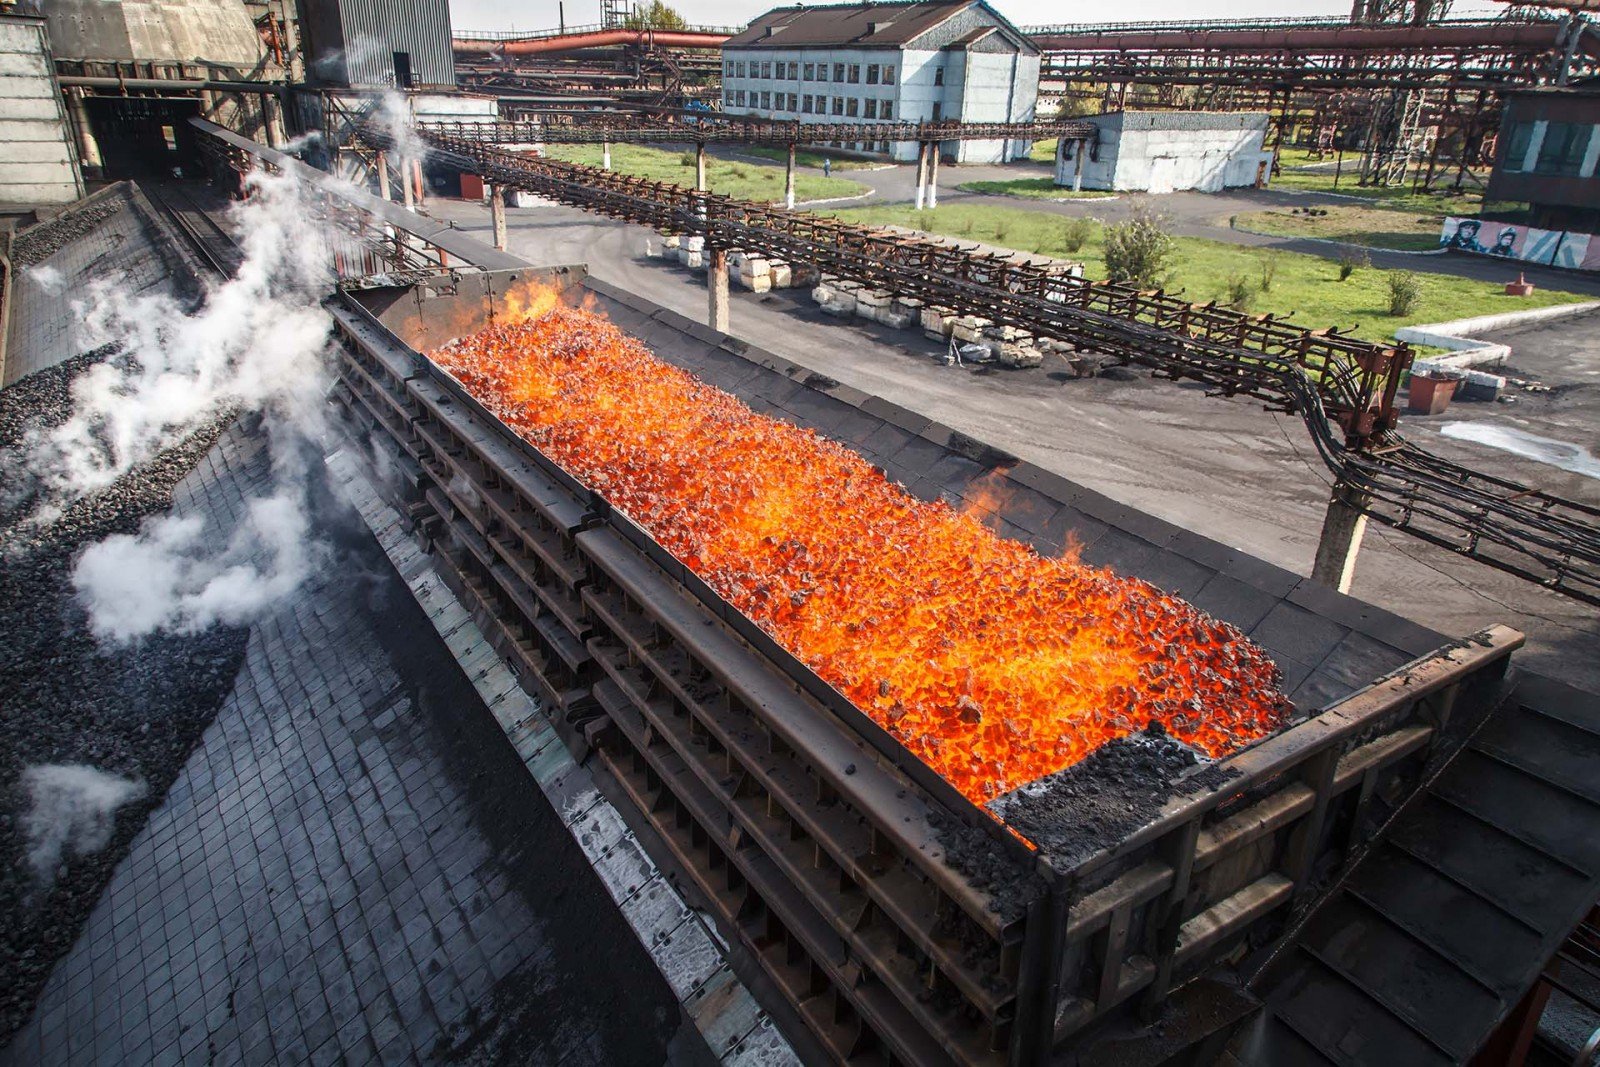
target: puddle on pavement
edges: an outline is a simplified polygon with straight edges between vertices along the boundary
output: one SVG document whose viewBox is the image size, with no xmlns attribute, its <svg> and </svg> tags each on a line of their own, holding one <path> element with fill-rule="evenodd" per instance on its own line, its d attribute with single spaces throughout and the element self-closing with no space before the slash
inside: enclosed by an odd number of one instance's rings
<svg viewBox="0 0 1600 1067">
<path fill-rule="evenodd" d="M 1515 428 L 1486 422 L 1455 421 L 1442 424 L 1438 430 L 1443 436 L 1473 442 L 1505 451 L 1591 478 L 1600 479 L 1600 461 L 1586 449 L 1570 443 L 1544 437 Z"/>
</svg>

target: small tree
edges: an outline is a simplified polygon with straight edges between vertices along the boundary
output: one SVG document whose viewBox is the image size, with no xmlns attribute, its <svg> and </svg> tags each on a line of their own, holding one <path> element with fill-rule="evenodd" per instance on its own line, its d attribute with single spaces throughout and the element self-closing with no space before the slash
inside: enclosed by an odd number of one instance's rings
<svg viewBox="0 0 1600 1067">
<path fill-rule="evenodd" d="M 1086 245 L 1093 233 L 1093 224 L 1088 218 L 1074 218 L 1068 220 L 1063 224 L 1061 232 L 1061 243 L 1064 250 L 1069 253 L 1077 253 Z"/>
<path fill-rule="evenodd" d="M 643 30 L 648 29 L 681 30 L 686 28 L 687 24 L 684 18 L 673 8 L 660 0 L 652 0 L 647 4 L 641 5 L 628 15 L 624 21 L 624 26 L 629 29 Z"/>
<path fill-rule="evenodd" d="M 1402 316 L 1410 314 L 1414 309 L 1421 296 L 1422 284 L 1420 277 L 1411 271 L 1388 271 L 1387 278 L 1389 297 L 1389 313 L 1393 316 Z"/>
<path fill-rule="evenodd" d="M 1267 252 L 1262 255 L 1259 263 L 1260 291 L 1264 293 L 1271 291 L 1280 260 L 1278 255 L 1273 252 Z"/>
<path fill-rule="evenodd" d="M 1229 276 L 1226 282 L 1226 304 L 1231 308 L 1242 311 L 1247 310 L 1255 295 L 1255 287 L 1247 276 L 1242 273 L 1234 273 Z"/>
<path fill-rule="evenodd" d="M 1126 282 L 1142 288 L 1160 287 L 1163 283 L 1166 264 L 1174 249 L 1174 240 L 1166 228 L 1164 219 L 1141 204 L 1133 208 L 1129 218 L 1105 228 L 1104 255 L 1108 277 L 1112 282 Z"/>
</svg>

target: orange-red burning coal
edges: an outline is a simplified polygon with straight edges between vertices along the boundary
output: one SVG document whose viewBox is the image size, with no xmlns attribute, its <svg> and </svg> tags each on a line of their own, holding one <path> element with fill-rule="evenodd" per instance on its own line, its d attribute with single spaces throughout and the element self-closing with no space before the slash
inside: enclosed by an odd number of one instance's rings
<svg viewBox="0 0 1600 1067">
<path fill-rule="evenodd" d="M 1239 631 L 1144 583 L 1068 558 L 1046 558 L 941 502 L 920 502 L 854 452 L 815 433 L 754 412 L 742 402 L 661 361 L 603 318 L 538 291 L 526 299 L 522 321 L 494 326 L 436 350 L 432 357 L 511 428 L 630 516 L 708 584 L 978 804 L 1075 762 L 1099 746 L 1158 720 L 1172 735 L 1215 757 L 1276 729 L 1287 710 L 1275 664 Z"/>
</svg>

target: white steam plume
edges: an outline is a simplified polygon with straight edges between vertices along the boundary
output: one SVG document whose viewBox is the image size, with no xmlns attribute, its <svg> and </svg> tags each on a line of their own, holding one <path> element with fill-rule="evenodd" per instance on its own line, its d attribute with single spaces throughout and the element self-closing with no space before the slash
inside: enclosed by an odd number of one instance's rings
<svg viewBox="0 0 1600 1067">
<path fill-rule="evenodd" d="M 30 798 L 30 807 L 21 824 L 27 838 L 29 860 L 38 883 L 46 887 L 52 884 L 65 853 L 88 855 L 107 846 L 113 830 L 115 813 L 121 806 L 144 797 L 147 788 L 143 781 L 116 776 L 86 765 L 51 764 L 28 767 L 22 772 L 21 781 Z"/>
<path fill-rule="evenodd" d="M 393 90 L 382 93 L 372 116 L 392 141 L 386 153 L 402 180 L 409 180 L 414 164 L 425 163 L 428 145 L 417 135 L 409 102 L 403 94 Z"/>
<path fill-rule="evenodd" d="M 209 530 L 200 516 L 152 518 L 133 535 L 116 534 L 84 550 L 71 576 L 93 634 L 106 642 L 124 643 L 158 630 L 195 632 L 215 623 L 244 624 L 292 593 L 321 560 L 327 549 L 314 538 L 308 510 L 308 446 L 323 433 L 331 319 L 319 302 L 333 282 L 328 247 L 292 177 L 256 173 L 246 183 L 251 195 L 232 214 L 244 260 L 234 277 L 209 290 L 203 305 L 187 314 L 171 297 L 134 294 L 113 284 L 94 288 L 80 306 L 90 345 L 118 342 L 120 353 L 86 372 L 74 384 L 72 417 L 33 442 L 32 466 L 39 476 L 47 502 L 35 522 L 114 481 L 214 419 L 231 412 L 258 414 L 270 445 L 273 485 L 264 495 L 246 502 L 242 518 L 232 530 Z"/>
</svg>

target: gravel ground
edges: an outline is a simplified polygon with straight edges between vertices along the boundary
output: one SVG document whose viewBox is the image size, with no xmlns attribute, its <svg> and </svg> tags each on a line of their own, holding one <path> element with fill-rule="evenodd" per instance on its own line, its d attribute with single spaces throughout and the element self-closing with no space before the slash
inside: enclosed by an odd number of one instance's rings
<svg viewBox="0 0 1600 1067">
<path fill-rule="evenodd" d="M 17 525 L 32 500 L 18 447 L 29 427 L 59 422 L 70 411 L 70 381 L 104 353 L 89 354 L 23 379 L 0 393 L 0 481 L 7 489 L 0 503 L 0 868 L 0 974 L 0 1048 L 26 1019 L 55 961 L 71 946 L 98 896 L 149 813 L 158 804 L 230 688 L 244 653 L 247 629 L 218 627 L 196 636 L 158 635 L 121 650 L 98 648 L 73 597 L 70 569 L 81 548 L 112 533 L 135 531 L 143 518 L 169 509 L 175 485 L 193 468 L 227 426 L 227 419 L 211 424 L 102 491 L 74 503 L 54 522 L 42 528 Z M 118 812 L 110 844 L 95 855 L 65 857 L 52 887 L 42 888 L 32 874 L 20 819 L 30 804 L 18 778 L 25 767 L 50 763 L 82 764 L 144 780 L 146 795 Z"/>
</svg>

